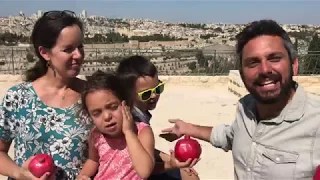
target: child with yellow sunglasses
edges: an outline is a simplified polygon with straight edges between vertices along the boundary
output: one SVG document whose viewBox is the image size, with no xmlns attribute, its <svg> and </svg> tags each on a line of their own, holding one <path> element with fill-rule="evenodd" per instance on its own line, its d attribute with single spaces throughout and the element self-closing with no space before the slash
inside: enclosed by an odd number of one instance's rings
<svg viewBox="0 0 320 180">
<path fill-rule="evenodd" d="M 155 66 L 151 61 L 142 56 L 135 55 L 127 58 L 121 61 L 117 69 L 117 74 L 121 80 L 125 87 L 131 94 L 133 104 L 132 113 L 135 118 L 142 122 L 149 124 L 152 116 L 149 111 L 155 109 L 161 94 L 164 90 L 165 83 L 159 80 L 157 68 Z M 149 180 L 165 179 L 170 180 L 174 180 L 185 179 L 192 180 L 199 179 L 195 171 L 191 168 L 195 162 L 180 162 L 174 158 L 174 156 L 155 150 L 156 158 L 157 162 L 154 171 Z"/>
</svg>

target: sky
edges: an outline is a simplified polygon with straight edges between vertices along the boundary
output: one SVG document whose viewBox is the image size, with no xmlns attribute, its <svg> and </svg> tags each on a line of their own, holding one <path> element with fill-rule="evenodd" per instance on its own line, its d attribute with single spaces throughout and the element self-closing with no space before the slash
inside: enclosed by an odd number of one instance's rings
<svg viewBox="0 0 320 180">
<path fill-rule="evenodd" d="M 272 19 L 284 24 L 320 24 L 320 0 L 281 0 L 283 1 L 272 0 L 267 1 L 257 0 L 246 1 L 240 0 L 226 0 L 222 1 L 210 0 L 152 0 L 100 0 L 39 0 L 35 1 L 27 0 L 0 0 L 0 16 L 18 15 L 21 10 L 26 15 L 36 14 L 38 10 L 46 11 L 51 10 L 62 10 L 67 9 L 79 13 L 83 10 L 86 10 L 88 15 L 98 15 L 113 18 L 117 17 L 128 18 L 142 18 L 174 22 L 201 23 L 237 23 L 242 24 L 261 19 Z"/>
</svg>

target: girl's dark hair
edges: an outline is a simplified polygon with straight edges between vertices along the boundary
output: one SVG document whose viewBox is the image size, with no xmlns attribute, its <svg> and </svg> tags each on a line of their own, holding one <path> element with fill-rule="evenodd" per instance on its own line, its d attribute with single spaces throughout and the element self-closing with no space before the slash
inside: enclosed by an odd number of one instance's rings
<svg viewBox="0 0 320 180">
<path fill-rule="evenodd" d="M 76 16 L 73 12 L 69 11 L 51 11 L 44 13 L 44 15 L 37 20 L 34 26 L 31 36 L 31 41 L 33 45 L 36 56 L 39 58 L 34 67 L 26 71 L 25 76 L 25 80 L 31 82 L 41 77 L 46 73 L 48 69 L 47 62 L 40 54 L 38 49 L 40 45 L 41 46 L 50 49 L 54 47 L 59 36 L 61 31 L 66 27 L 76 25 L 83 31 L 83 25 L 81 21 Z"/>
<path fill-rule="evenodd" d="M 99 70 L 92 74 L 92 76 L 87 77 L 87 81 L 85 89 L 82 95 L 82 104 L 83 108 L 81 109 L 84 111 L 88 114 L 88 109 L 86 105 L 86 97 L 88 93 L 93 92 L 99 90 L 108 90 L 112 92 L 120 101 L 125 101 L 130 107 L 132 103 L 131 104 L 129 93 L 124 87 L 122 83 L 120 82 L 119 77 L 112 73 L 106 73 Z"/>
</svg>

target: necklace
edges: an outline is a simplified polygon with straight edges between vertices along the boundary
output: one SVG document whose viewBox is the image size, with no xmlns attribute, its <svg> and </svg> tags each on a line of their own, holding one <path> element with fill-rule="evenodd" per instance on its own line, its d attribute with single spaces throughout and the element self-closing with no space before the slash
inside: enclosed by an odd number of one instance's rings
<svg viewBox="0 0 320 180">
<path fill-rule="evenodd" d="M 64 93 L 61 97 L 61 100 L 65 100 L 65 97 L 68 90 L 68 88 L 67 88 Z"/>
</svg>

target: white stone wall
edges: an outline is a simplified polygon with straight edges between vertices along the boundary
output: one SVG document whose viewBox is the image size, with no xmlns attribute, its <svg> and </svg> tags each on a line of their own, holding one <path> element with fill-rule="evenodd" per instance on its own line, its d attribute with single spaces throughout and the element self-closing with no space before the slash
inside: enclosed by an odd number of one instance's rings
<svg viewBox="0 0 320 180">
<path fill-rule="evenodd" d="M 235 70 L 230 70 L 228 78 L 229 76 L 228 90 L 232 93 L 240 97 L 242 97 L 248 93 L 242 81 L 240 76 L 239 71 Z M 318 95 L 320 96 L 320 76 L 294 76 L 294 80 L 299 84 L 304 87 L 307 91 L 313 94 Z"/>
<path fill-rule="evenodd" d="M 211 88 L 220 87 L 225 87 L 230 92 L 238 96 L 238 97 L 242 97 L 248 93 L 241 79 L 239 72 L 236 70 L 231 70 L 228 76 L 159 76 L 160 80 L 165 81 L 167 85 L 192 86 L 207 87 Z M 296 76 L 293 78 L 309 92 L 320 96 L 320 76 Z M 6 90 L 12 86 L 17 84 L 23 82 L 23 77 L 20 75 L 6 75 L 0 74 L 0 94 L 3 94 Z M 78 76 L 82 79 L 85 79 L 85 76 Z"/>
</svg>

